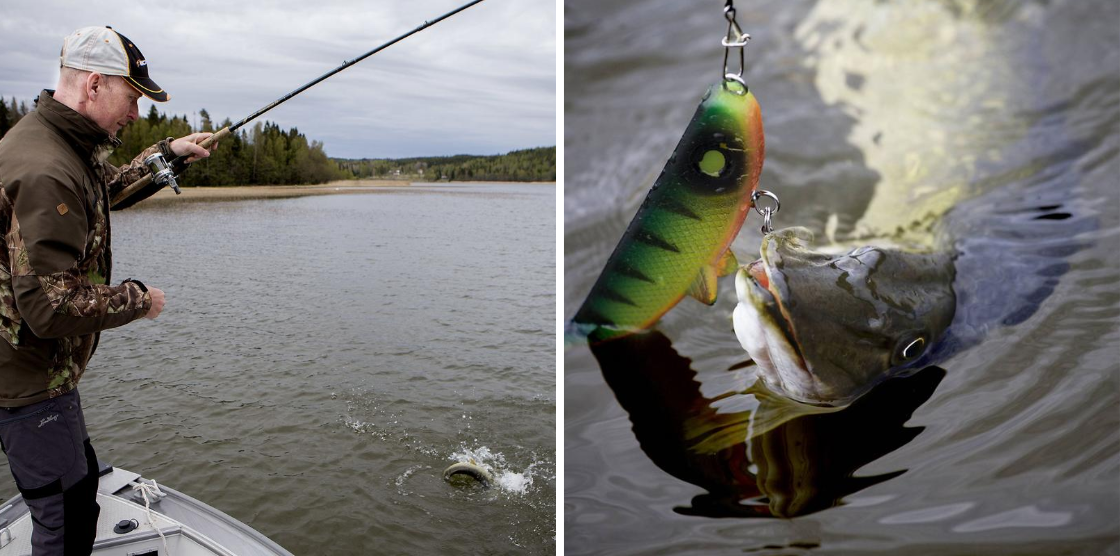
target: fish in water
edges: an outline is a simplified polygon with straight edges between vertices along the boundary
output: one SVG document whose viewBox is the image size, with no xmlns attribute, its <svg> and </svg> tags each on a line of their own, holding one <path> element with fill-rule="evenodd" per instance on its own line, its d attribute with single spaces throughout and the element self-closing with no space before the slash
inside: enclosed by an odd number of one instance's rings
<svg viewBox="0 0 1120 556">
<path fill-rule="evenodd" d="M 1073 238 L 1098 226 L 1082 199 L 1066 198 L 1063 190 L 1019 192 L 1009 188 L 955 206 L 932 232 L 935 247 L 925 250 L 864 246 L 838 256 L 809 250 L 812 233 L 803 227 L 781 230 L 763 237 L 759 260 L 739 269 L 736 276 L 737 305 L 732 316 L 736 337 L 757 365 L 760 378 L 772 388 L 797 401 L 821 405 L 846 405 L 886 378 L 915 371 L 978 343 L 993 326 L 1015 325 L 1029 318 L 1052 292 L 1069 266 L 1065 258 L 1082 247 L 1078 242 L 1063 248 L 1052 247 L 1053 238 Z"/>
<path fill-rule="evenodd" d="M 805 228 L 788 228 L 764 236 L 759 260 L 739 270 L 735 283 L 739 302 L 732 314 L 736 336 L 757 365 L 762 379 L 770 386 L 801 402 L 832 404 L 847 401 L 865 392 L 892 369 L 902 368 L 918 360 L 930 346 L 939 341 L 951 323 L 955 310 L 951 255 L 943 252 L 919 253 L 864 246 L 837 257 L 807 249 L 813 234 Z"/>
<path fill-rule="evenodd" d="M 489 471 L 482 466 L 472 461 L 467 462 L 457 462 L 448 467 L 444 472 L 444 479 L 450 483 L 454 477 L 463 476 L 469 477 L 480 484 L 485 487 L 489 487 L 494 481 L 493 476 Z"/>
<path fill-rule="evenodd" d="M 738 265 L 729 249 L 752 205 L 751 197 L 757 185 L 764 158 L 764 136 L 759 104 L 751 92 L 735 81 L 721 81 L 708 89 L 674 152 L 658 177 L 572 322 L 576 331 L 594 341 L 603 341 L 648 329 L 687 294 L 711 306 L 717 298 L 716 277 L 732 273 Z"/>
</svg>

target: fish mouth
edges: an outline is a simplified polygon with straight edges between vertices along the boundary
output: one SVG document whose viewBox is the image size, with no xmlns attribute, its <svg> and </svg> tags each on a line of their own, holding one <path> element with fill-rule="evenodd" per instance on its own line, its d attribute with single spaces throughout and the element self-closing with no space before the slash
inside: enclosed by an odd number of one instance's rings
<svg viewBox="0 0 1120 556">
<path fill-rule="evenodd" d="M 821 386 L 802 353 L 793 324 L 789 318 L 783 300 L 783 292 L 788 292 L 784 274 L 767 260 L 764 248 L 763 258 L 741 268 L 736 275 L 736 290 L 739 302 L 734 311 L 733 317 L 735 333 L 742 347 L 749 353 L 759 369 L 761 376 L 767 384 L 781 391 L 791 398 L 809 403 L 820 403 L 819 394 Z"/>
</svg>

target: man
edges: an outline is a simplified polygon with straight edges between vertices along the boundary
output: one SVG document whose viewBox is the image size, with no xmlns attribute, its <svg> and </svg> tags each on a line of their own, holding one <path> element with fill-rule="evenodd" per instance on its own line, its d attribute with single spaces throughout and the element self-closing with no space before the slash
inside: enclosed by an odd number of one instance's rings
<svg viewBox="0 0 1120 556">
<path fill-rule="evenodd" d="M 164 307 L 164 292 L 131 279 L 113 287 L 110 283 L 111 264 L 109 203 L 114 194 L 145 174 L 142 158 L 159 150 L 170 160 L 176 155 L 191 155 L 190 162 L 210 154 L 196 143 L 211 135 L 203 132 L 175 140 L 165 140 L 141 153 L 131 164 L 116 168 L 104 162 L 118 141 L 116 132 L 139 116 L 137 102 L 141 95 L 163 103 L 169 96 L 149 78 L 146 62 L 136 45 L 110 28 L 86 27 L 64 38 L 58 90 L 41 92 L 35 111 L 22 119 L 0 142 L 0 232 L 5 234 L 6 249 L 0 249 L 0 439 L 14 478 L 33 516 L 33 555 L 91 553 L 100 508 L 95 500 L 98 481 L 96 456 L 88 438 L 76 387 L 97 344 L 100 331 L 122 325 L 143 317 L 155 319 Z"/>
</svg>

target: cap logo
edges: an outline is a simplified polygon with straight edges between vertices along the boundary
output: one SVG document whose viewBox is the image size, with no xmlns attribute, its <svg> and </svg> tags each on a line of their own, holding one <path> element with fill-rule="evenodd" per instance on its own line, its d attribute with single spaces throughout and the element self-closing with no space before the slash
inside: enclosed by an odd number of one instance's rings
<svg viewBox="0 0 1120 556">
<path fill-rule="evenodd" d="M 142 59 L 138 60 L 137 61 L 137 66 L 139 67 L 146 66 L 146 60 Z"/>
</svg>

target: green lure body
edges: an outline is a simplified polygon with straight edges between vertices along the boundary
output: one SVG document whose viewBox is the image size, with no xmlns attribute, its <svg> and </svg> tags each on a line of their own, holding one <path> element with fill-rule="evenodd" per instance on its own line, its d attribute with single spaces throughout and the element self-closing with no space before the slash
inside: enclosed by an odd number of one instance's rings
<svg viewBox="0 0 1120 556">
<path fill-rule="evenodd" d="M 716 278 L 733 272 L 738 266 L 729 249 L 752 205 L 751 196 L 757 186 L 764 158 L 764 136 L 760 108 L 754 96 L 738 82 L 722 81 L 709 88 L 668 162 L 640 207 L 589 294 L 572 321 L 576 331 L 596 342 L 630 334 L 649 328 L 688 294 L 709 305 L 716 301 Z"/>
</svg>

